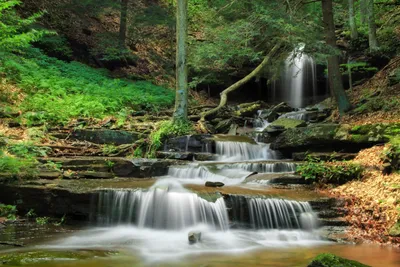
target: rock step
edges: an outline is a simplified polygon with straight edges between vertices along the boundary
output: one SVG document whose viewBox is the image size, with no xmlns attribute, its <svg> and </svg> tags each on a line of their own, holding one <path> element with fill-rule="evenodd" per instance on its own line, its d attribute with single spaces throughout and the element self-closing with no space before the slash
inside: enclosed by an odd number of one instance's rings
<svg viewBox="0 0 400 267">
<path fill-rule="evenodd" d="M 161 159 L 165 159 L 184 160 L 191 161 L 195 160 L 200 161 L 205 161 L 214 160 L 215 158 L 215 154 L 198 152 L 176 152 L 162 151 L 158 151 L 156 155 L 157 158 Z"/>
<path fill-rule="evenodd" d="M 296 153 L 292 153 L 292 156 L 293 160 L 298 161 L 302 161 L 306 160 L 307 157 L 310 157 L 317 158 L 323 161 L 337 161 L 350 160 L 354 159 L 357 155 L 357 153 L 346 153 L 326 152 L 316 152 L 312 153 L 302 152 L 298 152 Z"/>
<path fill-rule="evenodd" d="M 246 182 L 258 181 L 264 181 L 267 183 L 275 185 L 304 185 L 309 184 L 309 182 L 299 175 L 297 175 L 293 173 L 261 173 L 250 176 L 247 180 L 246 178 Z"/>
<path fill-rule="evenodd" d="M 39 161 L 43 163 L 52 162 L 60 164 L 65 174 L 65 170 L 70 170 L 77 173 L 78 178 L 107 178 L 120 177 L 143 178 L 167 175 L 169 166 L 174 165 L 180 165 L 179 161 L 169 160 L 139 159 L 128 160 L 124 158 L 108 157 L 72 157 L 70 158 L 40 158 Z M 45 173 L 42 178 L 46 177 Z"/>
<path fill-rule="evenodd" d="M 324 226 L 341 226 L 339 227 L 349 226 L 350 224 L 343 218 L 319 218 L 318 221 L 319 225 Z"/>
</svg>

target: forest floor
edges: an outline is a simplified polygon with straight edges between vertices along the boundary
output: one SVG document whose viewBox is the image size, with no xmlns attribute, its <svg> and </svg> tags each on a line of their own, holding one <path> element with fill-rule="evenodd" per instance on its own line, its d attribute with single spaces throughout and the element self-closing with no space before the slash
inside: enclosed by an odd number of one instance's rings
<svg viewBox="0 0 400 267">
<path fill-rule="evenodd" d="M 334 196 L 347 199 L 346 205 L 347 211 L 346 220 L 351 224 L 351 229 L 348 234 L 349 239 L 358 242 L 370 242 L 384 244 L 395 244 L 400 247 L 400 237 L 391 237 L 388 233 L 391 227 L 395 225 L 400 215 L 400 173 L 394 173 L 387 175 L 382 174 L 383 164 L 381 156 L 384 151 L 389 145 L 381 145 L 360 151 L 357 157 L 350 162 L 361 165 L 366 169 L 363 176 L 360 180 L 352 181 L 327 191 Z"/>
</svg>

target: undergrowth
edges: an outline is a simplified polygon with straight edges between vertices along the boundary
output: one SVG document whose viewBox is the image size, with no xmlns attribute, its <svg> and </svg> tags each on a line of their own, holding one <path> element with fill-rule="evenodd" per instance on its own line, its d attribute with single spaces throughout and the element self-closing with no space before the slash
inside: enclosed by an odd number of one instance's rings
<svg viewBox="0 0 400 267">
<path fill-rule="evenodd" d="M 189 122 L 185 122 L 177 121 L 179 122 L 168 121 L 164 121 L 159 124 L 159 128 L 154 132 L 150 135 L 147 156 L 148 157 L 152 158 L 156 156 L 156 151 L 160 148 L 162 144 L 167 138 L 172 137 L 187 135 L 195 133 L 193 125 Z"/>
<path fill-rule="evenodd" d="M 47 122 L 55 124 L 61 123 L 65 125 L 71 118 L 84 117 L 101 118 L 105 116 L 118 116 L 122 113 L 126 114 L 133 110 L 145 110 L 152 111 L 171 106 L 174 100 L 174 91 L 142 81 L 138 82 L 132 82 L 125 80 L 111 78 L 106 70 L 92 68 L 77 62 L 68 63 L 45 55 L 38 49 L 31 48 L 19 55 L 5 54 L 0 63 L 0 74 L 10 79 L 20 87 L 28 97 L 23 98 L 19 108 L 23 113 L 23 117 L 27 125 L 35 125 Z"/>
<path fill-rule="evenodd" d="M 316 158 L 312 157 L 308 157 L 305 163 L 297 166 L 296 172 L 300 174 L 301 176 L 307 180 L 311 180 L 315 182 L 329 183 L 342 184 L 346 182 L 351 180 L 360 179 L 363 173 L 364 169 L 360 165 L 352 163 L 344 162 L 339 162 L 327 163 Z"/>
</svg>

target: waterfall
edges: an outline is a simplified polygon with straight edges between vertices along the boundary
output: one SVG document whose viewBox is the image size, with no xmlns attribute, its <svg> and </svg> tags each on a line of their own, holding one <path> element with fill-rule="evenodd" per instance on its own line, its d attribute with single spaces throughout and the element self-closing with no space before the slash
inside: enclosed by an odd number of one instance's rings
<svg viewBox="0 0 400 267">
<path fill-rule="evenodd" d="M 253 162 L 255 163 L 249 162 L 243 162 L 245 163 L 241 163 L 227 164 L 222 167 L 225 168 L 239 168 L 250 172 L 267 173 L 277 173 L 292 172 L 296 171 L 296 164 L 291 162 L 277 162 L 271 163 Z"/>
<path fill-rule="evenodd" d="M 247 225 L 255 229 L 299 229 L 312 230 L 317 228 L 317 217 L 308 202 L 302 202 L 290 200 L 269 198 L 250 198 L 243 196 L 238 196 L 230 195 L 225 201 L 227 206 L 230 210 L 230 218 L 233 223 L 240 226 Z"/>
<path fill-rule="evenodd" d="M 303 226 L 308 228 L 310 225 L 309 220 L 304 220 L 307 225 L 302 225 L 300 218 L 303 213 L 312 214 L 312 208 L 308 202 L 303 202 L 293 201 L 281 199 L 264 199 L 259 198 L 255 199 L 248 199 L 248 203 L 250 216 L 250 221 L 251 225 L 255 228 L 282 229 L 295 229 L 302 228 Z"/>
<path fill-rule="evenodd" d="M 161 182 L 155 184 L 149 191 L 113 190 L 101 191 L 99 195 L 97 211 L 97 219 L 100 224 L 110 225 L 133 224 L 140 228 L 148 228 L 174 230 L 182 229 L 199 224 L 206 224 L 216 229 L 220 229 L 224 230 L 228 228 L 228 218 L 224 200 L 221 198 L 217 199 L 215 203 L 209 202 L 201 198 L 196 194 L 188 192 L 179 184 L 173 184 Z"/>
<path fill-rule="evenodd" d="M 280 79 L 272 84 L 272 90 L 271 95 L 275 102 L 284 101 L 294 108 L 301 108 L 316 101 L 317 93 L 316 63 L 312 57 L 303 53 L 305 45 L 303 44 L 298 44 L 300 45 L 291 52 L 285 61 L 283 70 Z"/>
<path fill-rule="evenodd" d="M 275 151 L 270 149 L 268 144 L 251 144 L 243 142 L 222 142 L 216 141 L 216 152 L 219 156 L 219 160 L 235 161 L 246 160 L 256 160 L 278 159 L 279 154 Z"/>
</svg>

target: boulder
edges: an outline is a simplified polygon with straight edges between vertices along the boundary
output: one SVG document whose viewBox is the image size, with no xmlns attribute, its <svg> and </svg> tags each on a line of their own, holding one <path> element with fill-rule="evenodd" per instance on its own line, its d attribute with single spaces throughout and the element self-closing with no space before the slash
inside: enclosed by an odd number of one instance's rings
<svg viewBox="0 0 400 267">
<path fill-rule="evenodd" d="M 189 232 L 188 234 L 188 238 L 189 244 L 193 244 L 197 243 L 201 241 L 201 232 Z"/>
<path fill-rule="evenodd" d="M 206 181 L 205 186 L 208 187 L 223 187 L 224 185 L 224 183 L 220 182 L 216 182 Z"/>
<path fill-rule="evenodd" d="M 228 133 L 230 129 L 232 124 L 233 124 L 233 119 L 225 119 L 227 120 L 223 120 L 219 121 L 215 127 L 216 134 L 217 133 Z"/>
<path fill-rule="evenodd" d="M 260 102 L 254 102 L 252 103 L 244 103 L 239 105 L 238 108 L 239 108 L 235 113 L 236 116 L 246 117 L 253 116 L 256 114 L 257 114 L 258 110 L 260 110 L 262 106 Z"/>
<path fill-rule="evenodd" d="M 394 137 L 400 133 L 400 123 L 395 124 L 373 124 L 357 126 L 353 127 L 349 125 L 327 124 L 316 124 L 306 127 L 292 128 L 288 129 L 277 137 L 275 141 L 271 145 L 271 149 L 279 150 L 286 154 L 288 153 L 304 151 L 331 151 L 356 152 L 363 148 L 370 147 L 377 144 L 388 142 L 391 137 Z"/>
<path fill-rule="evenodd" d="M 140 133 L 124 131 L 115 130 L 101 129 L 95 129 L 91 130 L 87 129 L 75 129 L 71 134 L 70 138 L 83 141 L 87 141 L 98 144 L 111 144 L 118 145 L 127 144 L 131 144 L 140 139 L 142 136 Z"/>
<path fill-rule="evenodd" d="M 277 128 L 276 126 L 284 127 L 286 129 L 301 127 L 303 127 L 307 126 L 306 122 L 302 120 L 289 118 L 281 118 L 271 123 L 267 128 L 268 130 L 268 127 L 273 127 Z"/>
<path fill-rule="evenodd" d="M 367 265 L 365 265 L 356 261 L 345 259 L 329 253 L 323 253 L 314 258 L 310 264 L 309 263 L 308 267 L 370 267 Z"/>
</svg>

